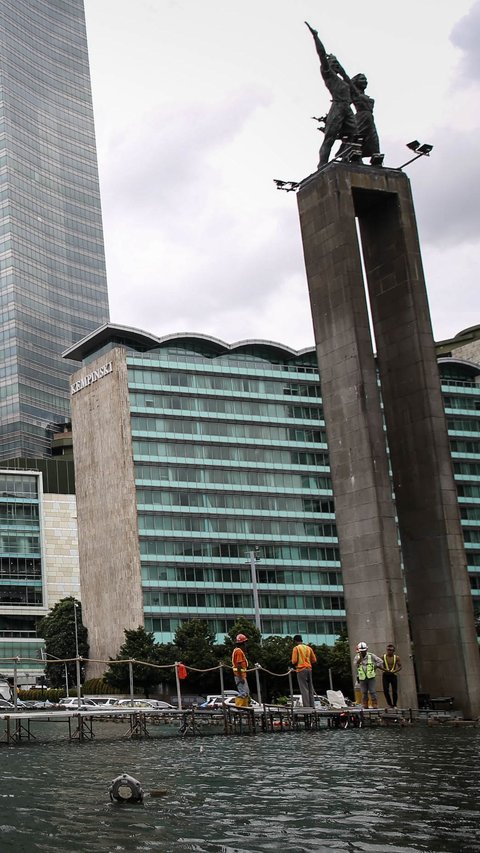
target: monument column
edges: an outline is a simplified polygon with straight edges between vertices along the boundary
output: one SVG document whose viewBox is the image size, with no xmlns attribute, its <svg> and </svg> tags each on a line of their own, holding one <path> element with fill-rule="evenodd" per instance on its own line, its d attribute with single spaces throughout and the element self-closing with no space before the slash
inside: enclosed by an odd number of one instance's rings
<svg viewBox="0 0 480 853">
<path fill-rule="evenodd" d="M 345 590 L 348 629 L 352 642 L 363 638 L 378 652 L 388 639 L 394 641 L 404 664 L 400 680 L 402 704 L 416 705 L 403 586 L 406 582 L 419 691 L 435 696 L 452 696 L 467 718 L 480 714 L 480 663 L 460 520 L 413 206 L 407 177 L 400 171 L 334 162 L 302 183 L 298 193 L 301 228 L 321 378 Z M 375 337 L 405 570 L 404 580 L 401 568 L 391 484 L 355 219 L 359 222 Z"/>
<path fill-rule="evenodd" d="M 387 642 L 393 642 L 404 666 L 399 680 L 400 704 L 404 707 L 417 707 L 417 699 L 400 554 L 374 355 L 372 346 L 356 228 L 354 200 L 351 191 L 342 191 L 345 165 L 332 164 L 303 183 L 298 194 L 301 227 L 317 349 L 330 458 L 349 637 L 352 644 L 364 640 L 376 654 L 383 654 Z"/>
</svg>

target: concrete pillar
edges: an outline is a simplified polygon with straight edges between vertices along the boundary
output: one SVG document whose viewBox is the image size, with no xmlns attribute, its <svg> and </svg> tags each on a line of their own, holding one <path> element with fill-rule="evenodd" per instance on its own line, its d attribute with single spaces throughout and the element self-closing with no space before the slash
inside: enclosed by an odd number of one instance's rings
<svg viewBox="0 0 480 853">
<path fill-rule="evenodd" d="M 401 172 L 334 162 L 301 184 L 298 200 L 305 259 L 320 370 L 345 591 L 348 629 L 351 641 L 365 640 L 374 651 L 381 654 L 387 641 L 394 641 L 404 665 L 400 680 L 400 704 L 415 706 L 416 698 L 404 588 L 406 582 L 419 692 L 455 697 L 455 704 L 469 717 L 480 714 L 480 664 L 460 521 L 413 206 L 407 177 Z M 402 573 L 388 460 L 355 218 L 359 221 L 375 336 L 405 569 Z"/>
</svg>

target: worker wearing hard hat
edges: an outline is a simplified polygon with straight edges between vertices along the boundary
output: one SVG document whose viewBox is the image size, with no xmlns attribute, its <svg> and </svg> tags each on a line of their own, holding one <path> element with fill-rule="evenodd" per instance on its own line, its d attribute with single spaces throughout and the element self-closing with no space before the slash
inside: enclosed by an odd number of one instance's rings
<svg viewBox="0 0 480 853">
<path fill-rule="evenodd" d="M 364 642 L 359 642 L 356 648 L 356 654 L 354 658 L 354 664 L 360 686 L 363 708 L 368 709 L 370 696 L 371 708 L 378 708 L 376 689 L 376 668 L 383 670 L 383 662 L 379 657 L 368 651 L 368 645 Z"/>
<path fill-rule="evenodd" d="M 250 698 L 250 693 L 247 679 L 248 661 L 245 654 L 246 645 L 248 640 L 246 635 L 239 633 L 236 638 L 236 645 L 232 654 L 232 667 L 237 691 L 239 695 L 235 698 L 235 705 L 238 707 L 245 707 L 249 705 Z"/>
<path fill-rule="evenodd" d="M 314 690 L 312 678 L 312 665 L 318 660 L 312 648 L 304 643 L 301 635 L 297 634 L 293 638 L 295 645 L 292 652 L 291 662 L 296 671 L 298 684 L 302 698 L 302 706 L 314 708 Z"/>
</svg>

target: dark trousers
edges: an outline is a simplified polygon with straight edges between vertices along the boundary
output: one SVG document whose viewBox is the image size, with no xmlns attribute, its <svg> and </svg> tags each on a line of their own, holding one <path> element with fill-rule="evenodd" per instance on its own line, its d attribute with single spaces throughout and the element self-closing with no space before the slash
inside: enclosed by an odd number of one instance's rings
<svg viewBox="0 0 480 853">
<path fill-rule="evenodd" d="M 388 707 L 393 707 L 397 705 L 398 693 L 398 687 L 397 676 L 391 672 L 382 673 L 383 690 Z M 391 689 L 391 697 L 390 694 L 390 687 Z"/>
</svg>

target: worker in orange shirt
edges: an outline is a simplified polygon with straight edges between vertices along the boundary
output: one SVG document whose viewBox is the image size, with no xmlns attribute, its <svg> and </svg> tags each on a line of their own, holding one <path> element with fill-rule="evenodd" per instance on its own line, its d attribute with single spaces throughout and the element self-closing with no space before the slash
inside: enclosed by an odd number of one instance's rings
<svg viewBox="0 0 480 853">
<path fill-rule="evenodd" d="M 303 643 L 302 636 L 297 634 L 293 638 L 295 645 L 293 649 L 291 661 L 296 671 L 298 684 L 301 694 L 303 707 L 307 707 L 314 708 L 314 692 L 312 676 L 312 664 L 316 663 L 317 659 L 315 654 L 311 647 Z"/>
<path fill-rule="evenodd" d="M 238 707 L 245 707 L 249 705 L 250 699 L 250 693 L 247 679 L 248 661 L 245 654 L 246 645 L 248 640 L 246 635 L 239 633 L 236 638 L 236 645 L 232 654 L 232 667 L 235 680 L 235 684 L 239 695 L 235 698 L 235 705 Z"/>
</svg>

